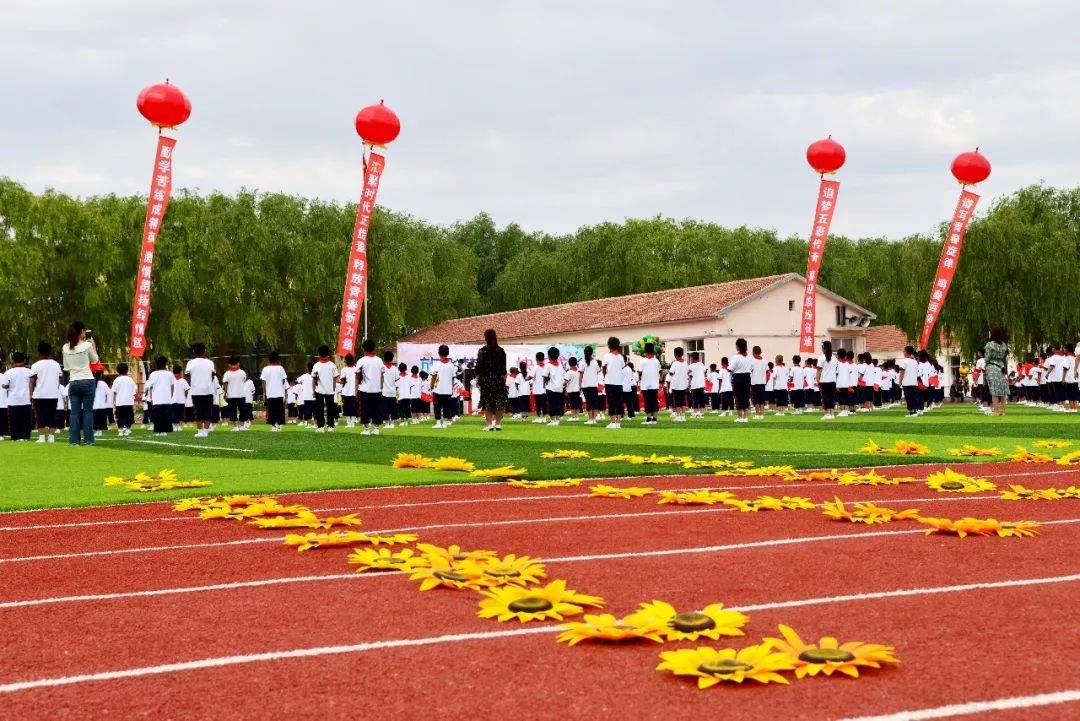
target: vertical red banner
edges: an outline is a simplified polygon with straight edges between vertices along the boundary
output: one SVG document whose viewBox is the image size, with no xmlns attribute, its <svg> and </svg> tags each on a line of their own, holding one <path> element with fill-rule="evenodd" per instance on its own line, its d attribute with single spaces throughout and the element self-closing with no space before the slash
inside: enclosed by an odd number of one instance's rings
<svg viewBox="0 0 1080 721">
<path fill-rule="evenodd" d="M 811 234 L 809 238 L 806 280 L 800 329 L 800 353 L 812 353 L 815 348 L 816 306 L 816 297 L 819 275 L 839 190 L 839 181 L 821 179 Z"/>
<path fill-rule="evenodd" d="M 956 272 L 963 244 L 963 238 L 974 212 L 980 196 L 965 189 L 961 193 L 943 246 L 935 279 L 931 289 L 928 305 L 920 340 L 920 347 L 925 349 L 942 310 Z"/>
<path fill-rule="evenodd" d="M 135 280 L 133 309 L 130 330 L 129 352 L 132 356 L 141 358 L 146 350 L 146 332 L 151 310 L 152 267 L 156 242 L 171 197 L 173 152 L 176 142 L 175 138 L 159 135 L 145 218 L 142 243 Z"/>
<path fill-rule="evenodd" d="M 357 344 L 358 325 L 364 306 L 368 273 L 367 252 L 368 232 L 380 181 L 385 165 L 385 157 L 372 151 L 366 164 L 361 195 L 359 199 L 346 274 L 336 354 L 340 356 L 355 352 Z"/>
</svg>

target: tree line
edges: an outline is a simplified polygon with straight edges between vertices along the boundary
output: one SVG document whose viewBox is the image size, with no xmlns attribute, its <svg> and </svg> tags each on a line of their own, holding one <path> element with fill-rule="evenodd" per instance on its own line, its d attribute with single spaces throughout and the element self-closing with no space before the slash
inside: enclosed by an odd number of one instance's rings
<svg viewBox="0 0 1080 721">
<path fill-rule="evenodd" d="M 805 270 L 807 243 L 800 237 L 781 238 L 772 230 L 657 217 L 589 225 L 569 234 L 527 233 L 514 223 L 499 229 L 487 213 L 446 227 L 378 207 L 370 231 L 370 336 L 383 344 L 445 318 Z M 155 354 L 186 358 L 191 342 L 203 341 L 218 354 L 311 353 L 318 345 L 336 340 L 344 273 L 355 205 L 243 190 L 233 195 L 176 193 L 157 242 L 149 338 Z M 41 338 L 58 344 L 72 318 L 86 321 L 111 362 L 125 355 L 135 268 L 145 210 L 145 198 L 111 195 L 77 198 L 51 190 L 36 194 L 10 179 L 0 179 L 0 278 L 5 289 L 0 307 L 0 354 L 33 349 Z M 1080 271 L 1080 191 L 1033 184 L 995 201 L 971 223 L 954 285 L 938 325 L 967 352 L 983 344 L 988 326 L 1001 323 L 1009 330 L 1013 346 L 1023 351 L 1048 342 L 1076 340 L 1080 333 L 1077 305 Z M 911 235 L 900 239 L 830 237 L 820 282 L 917 338 L 944 236 L 945 222 L 936 233 Z"/>
</svg>

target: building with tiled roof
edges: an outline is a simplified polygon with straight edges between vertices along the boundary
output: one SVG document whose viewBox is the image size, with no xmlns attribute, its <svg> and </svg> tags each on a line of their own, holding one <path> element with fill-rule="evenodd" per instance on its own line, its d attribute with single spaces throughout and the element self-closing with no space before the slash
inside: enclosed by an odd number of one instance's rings
<svg viewBox="0 0 1080 721">
<path fill-rule="evenodd" d="M 793 273 L 539 307 L 444 321 L 400 339 L 399 343 L 426 344 L 481 344 L 485 329 L 494 328 L 502 342 L 516 344 L 605 344 L 608 336 L 616 336 L 629 345 L 646 335 L 657 335 L 670 350 L 675 345 L 704 353 L 706 363 L 720 362 L 721 356 L 733 354 L 735 337 L 745 337 L 750 345 L 760 345 L 769 357 L 779 354 L 789 357 L 798 352 L 805 280 L 802 275 Z M 864 351 L 867 328 L 876 315 L 826 288 L 818 286 L 815 336 L 818 342 L 830 337 L 838 347 L 846 347 L 859 352 Z"/>
</svg>

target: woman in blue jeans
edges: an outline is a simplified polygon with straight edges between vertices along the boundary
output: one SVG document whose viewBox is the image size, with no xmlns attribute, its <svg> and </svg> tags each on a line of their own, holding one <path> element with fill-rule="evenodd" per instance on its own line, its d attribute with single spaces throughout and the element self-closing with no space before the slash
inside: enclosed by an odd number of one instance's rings
<svg viewBox="0 0 1080 721">
<path fill-rule="evenodd" d="M 94 444 L 93 408 L 96 386 L 96 382 L 90 366 L 99 360 L 93 338 L 87 338 L 85 325 L 79 321 L 72 323 L 67 332 L 67 340 L 62 350 L 64 370 L 68 373 L 68 388 L 70 411 L 69 444 L 79 445 L 81 433 L 83 443 L 90 445 Z"/>
</svg>

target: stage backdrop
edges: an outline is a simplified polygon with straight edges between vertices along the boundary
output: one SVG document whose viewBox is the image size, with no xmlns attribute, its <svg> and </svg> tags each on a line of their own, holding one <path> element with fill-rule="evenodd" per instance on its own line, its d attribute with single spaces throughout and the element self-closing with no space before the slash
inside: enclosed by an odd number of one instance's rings
<svg viewBox="0 0 1080 721">
<path fill-rule="evenodd" d="M 430 372 L 431 367 L 438 359 L 438 344 L 424 344 L 398 343 L 396 362 L 405 362 L 410 368 L 416 364 L 421 370 Z M 521 361 L 525 361 L 530 369 L 534 365 L 536 352 L 544 352 L 546 357 L 550 344 L 541 345 L 503 345 L 502 347 L 506 353 L 508 366 L 518 366 Z M 459 360 L 474 363 L 481 345 L 449 344 L 450 358 L 455 363 Z M 553 344 L 560 350 L 560 359 L 565 367 L 569 357 L 584 358 L 584 346 Z"/>
</svg>

